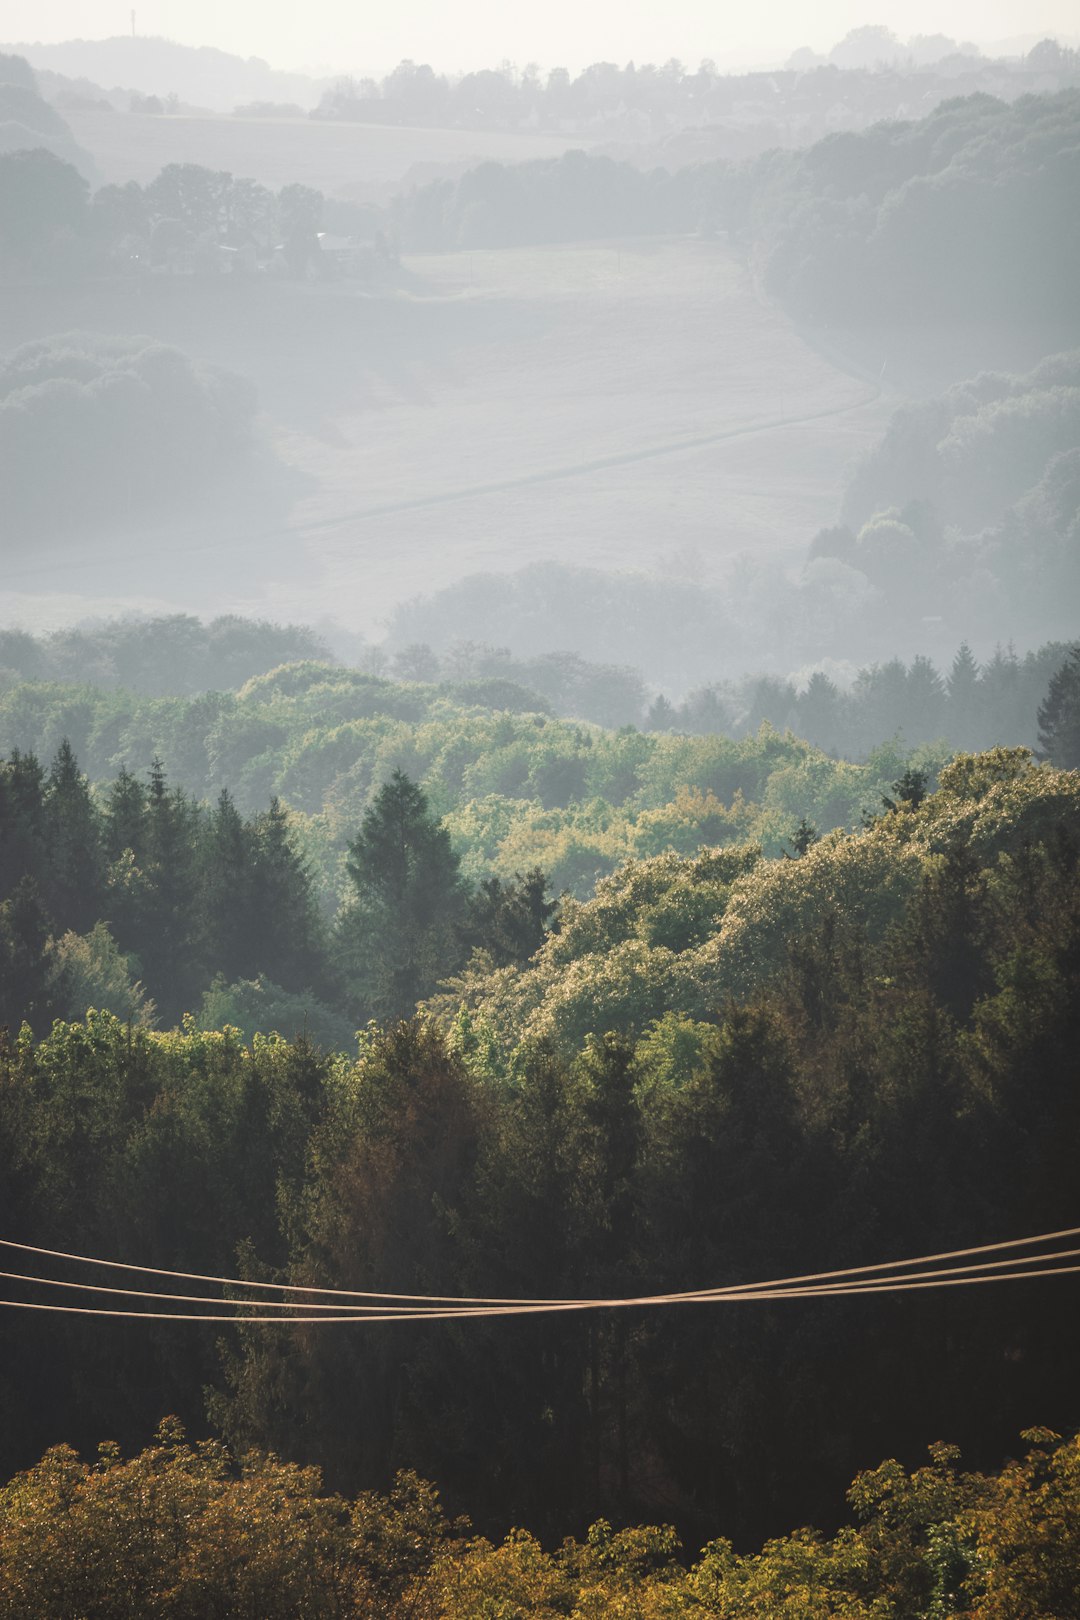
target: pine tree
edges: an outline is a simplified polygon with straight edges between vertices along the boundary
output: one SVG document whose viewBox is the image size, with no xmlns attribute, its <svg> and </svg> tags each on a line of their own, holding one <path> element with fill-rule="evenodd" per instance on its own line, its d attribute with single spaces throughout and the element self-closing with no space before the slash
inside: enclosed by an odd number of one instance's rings
<svg viewBox="0 0 1080 1620">
<path fill-rule="evenodd" d="M 373 1016 L 388 1018 L 406 1016 L 459 964 L 461 952 L 457 928 L 466 898 L 459 874 L 459 860 L 451 848 L 449 835 L 429 810 L 425 793 L 398 769 L 366 813 L 357 839 L 350 845 L 347 869 L 356 896 L 342 918 L 340 935 L 359 1002 Z"/>
<path fill-rule="evenodd" d="M 918 654 L 914 659 L 907 673 L 906 692 L 905 734 L 911 743 L 934 741 L 940 737 L 945 717 L 945 687 L 937 671 L 929 658 Z"/>
<path fill-rule="evenodd" d="M 1066 663 L 1051 678 L 1046 698 L 1038 708 L 1038 718 L 1040 757 L 1064 769 L 1080 769 L 1080 645 L 1073 648 Z"/>
<path fill-rule="evenodd" d="M 126 851 L 130 851 L 138 862 L 145 854 L 146 824 L 146 790 L 136 777 L 123 767 L 110 789 L 105 814 L 105 840 L 108 859 L 115 863 Z"/>
<path fill-rule="evenodd" d="M 790 858 L 802 858 L 814 844 L 820 841 L 820 834 L 817 828 L 804 816 L 800 821 L 790 839 L 791 849 Z"/>
<path fill-rule="evenodd" d="M 57 930 L 86 934 L 102 916 L 105 871 L 100 819 L 87 779 L 80 771 L 68 739 L 60 744 L 45 785 L 43 804 L 47 860 L 46 892 L 48 909 Z"/>
<path fill-rule="evenodd" d="M 541 868 L 535 867 L 523 876 L 518 872 L 512 882 L 504 884 L 497 876 L 484 879 L 468 900 L 463 939 L 470 946 L 486 953 L 495 967 L 524 964 L 542 946 L 551 921 L 558 909 L 558 901 L 547 899 L 548 881 Z"/>
<path fill-rule="evenodd" d="M 650 706 L 645 721 L 645 730 L 652 732 L 664 732 L 673 730 L 677 724 L 678 716 L 674 707 L 664 694 L 660 692 Z"/>
<path fill-rule="evenodd" d="M 839 751 L 841 724 L 840 713 L 841 695 L 836 685 L 822 671 L 816 671 L 812 676 L 806 690 L 796 701 L 797 721 L 800 733 L 817 746 L 829 752 Z"/>
<path fill-rule="evenodd" d="M 174 1018 L 191 1009 L 197 989 L 205 977 L 198 955 L 197 898 L 195 865 L 198 813 L 181 790 L 169 790 L 163 764 L 156 757 L 151 766 L 146 802 L 144 876 L 148 883 L 135 950 L 146 985 L 167 1018 Z"/>
<path fill-rule="evenodd" d="M 954 659 L 946 682 L 947 728 L 950 739 L 955 745 L 966 750 L 981 747 L 979 666 L 968 644 L 963 642 Z"/>
<path fill-rule="evenodd" d="M 314 895 L 311 873 L 296 844 L 287 813 L 277 797 L 272 798 L 269 810 L 255 819 L 253 837 L 253 903 L 254 953 L 260 971 L 275 983 L 291 990 L 320 989 L 327 977 L 324 929 Z"/>
<path fill-rule="evenodd" d="M 49 921 L 37 883 L 32 876 L 23 876 L 15 886 L 10 896 L 0 904 L 0 1025 L 16 1031 L 26 1020 L 38 1035 L 45 1033 L 54 1011 L 50 967 L 46 946 L 49 933 Z"/>
<path fill-rule="evenodd" d="M 222 974 L 227 984 L 259 971 L 259 931 L 255 913 L 255 841 L 253 830 L 243 822 L 227 790 L 222 790 L 215 807 L 204 823 L 198 849 L 199 924 L 203 957 L 210 972 Z"/>
<path fill-rule="evenodd" d="M 928 779 L 927 773 L 918 767 L 908 767 L 892 785 L 892 791 L 896 795 L 895 799 L 886 796 L 882 797 L 883 808 L 888 812 L 895 812 L 902 808 L 910 810 L 917 810 L 926 798 Z"/>
<path fill-rule="evenodd" d="M 7 761 L 0 765 L 0 898 L 10 895 L 22 877 L 29 875 L 41 881 L 45 870 L 45 834 L 43 800 L 43 772 L 35 756 L 14 750 Z"/>
</svg>

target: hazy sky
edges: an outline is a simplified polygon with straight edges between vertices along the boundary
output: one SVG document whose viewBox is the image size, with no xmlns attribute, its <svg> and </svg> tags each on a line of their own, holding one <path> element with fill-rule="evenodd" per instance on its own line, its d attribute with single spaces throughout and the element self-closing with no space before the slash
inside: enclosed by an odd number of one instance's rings
<svg viewBox="0 0 1080 1620">
<path fill-rule="evenodd" d="M 493 64 L 503 60 L 578 67 L 596 59 L 659 61 L 675 56 L 693 65 L 703 57 L 774 57 L 801 44 L 826 49 L 860 23 L 883 22 L 902 35 L 938 32 L 979 42 L 1031 34 L 1074 34 L 1080 26 L 1080 7 L 1075 0 L 888 0 L 870 4 L 863 0 L 763 0 L 756 6 L 722 6 L 714 0 L 539 0 L 527 5 L 500 0 L 399 0 L 393 5 L 360 4 L 352 0 L 135 0 L 138 33 L 163 35 L 187 44 L 209 44 L 245 55 L 259 55 L 281 68 L 384 69 L 406 56 L 446 69 Z M 130 31 L 131 0 L 0 0 L 0 39 L 22 42 L 104 37 Z"/>
</svg>

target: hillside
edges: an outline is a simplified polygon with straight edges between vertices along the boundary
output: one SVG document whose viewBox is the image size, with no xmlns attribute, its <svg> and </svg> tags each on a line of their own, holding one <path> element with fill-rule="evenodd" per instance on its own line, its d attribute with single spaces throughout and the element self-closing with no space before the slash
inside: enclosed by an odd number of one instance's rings
<svg viewBox="0 0 1080 1620">
<path fill-rule="evenodd" d="M 72 109 L 65 114 L 79 140 L 87 146 L 107 183 L 146 182 L 169 162 L 191 162 L 253 178 L 268 186 L 305 183 L 333 195 L 384 200 L 417 177 L 428 178 L 432 167 L 446 165 L 453 174 L 486 161 L 519 162 L 590 144 L 588 138 L 541 132 L 404 128 L 281 117 L 241 118 L 188 112 L 163 115 Z"/>
<path fill-rule="evenodd" d="M 59 43 L 26 43 L 9 47 L 39 67 L 77 79 L 81 78 L 108 87 L 119 84 L 161 98 L 173 93 L 194 104 L 230 112 L 237 103 L 259 99 L 313 103 L 319 92 L 319 83 L 306 75 L 276 71 L 256 57 L 243 58 L 211 47 L 189 47 L 164 38 L 120 36 L 103 39 L 74 39 Z"/>
</svg>

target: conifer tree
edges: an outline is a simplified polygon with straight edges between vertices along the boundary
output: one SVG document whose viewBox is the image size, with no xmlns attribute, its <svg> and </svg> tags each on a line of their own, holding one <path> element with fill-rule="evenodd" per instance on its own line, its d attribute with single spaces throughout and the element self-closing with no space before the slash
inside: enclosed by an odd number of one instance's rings
<svg viewBox="0 0 1080 1620">
<path fill-rule="evenodd" d="M 227 790 L 223 789 L 211 814 L 205 819 L 198 851 L 198 870 L 200 905 L 200 931 L 204 957 L 210 973 L 221 973 L 228 983 L 258 970 L 259 934 L 255 916 L 254 840 L 251 828 L 244 824 Z"/>
<path fill-rule="evenodd" d="M 1064 769 L 1080 769 L 1080 645 L 1072 649 L 1067 661 L 1051 678 L 1047 695 L 1038 710 L 1040 757 Z"/>
<path fill-rule="evenodd" d="M 102 916 L 104 881 L 104 861 L 99 813 L 92 799 L 88 781 L 80 771 L 69 741 L 65 739 L 60 745 L 46 781 L 43 802 L 43 815 L 47 852 L 47 906 L 56 929 L 81 934 L 87 933 Z"/>
<path fill-rule="evenodd" d="M 23 876 L 31 875 L 40 880 L 45 875 L 45 833 L 43 803 L 43 773 L 35 755 L 21 753 L 17 748 L 0 768 L 0 899 L 9 895 Z"/>
<path fill-rule="evenodd" d="M 327 974 L 324 929 L 313 891 L 311 872 L 297 846 L 285 809 L 275 795 L 268 810 L 255 819 L 253 833 L 253 918 L 259 970 L 275 983 L 291 990 L 323 988 Z"/>
<path fill-rule="evenodd" d="M 151 765 L 146 803 L 146 831 L 143 873 L 148 883 L 135 951 L 148 989 L 169 1018 L 191 1009 L 203 974 L 196 954 L 197 932 L 195 860 L 198 813 L 180 790 L 169 790 L 163 763 L 156 758 Z"/>
<path fill-rule="evenodd" d="M 964 641 L 958 650 L 946 681 L 948 728 L 950 738 L 966 747 L 975 747 L 980 740 L 976 734 L 980 719 L 979 667 L 968 644 Z"/>
<path fill-rule="evenodd" d="M 137 861 L 144 855 L 145 837 L 146 790 L 135 776 L 123 766 L 108 793 L 105 820 L 105 832 L 106 850 L 109 860 L 115 862 L 127 851 L 131 851 Z"/>
<path fill-rule="evenodd" d="M 15 886 L 9 898 L 0 903 L 0 1025 L 17 1031 L 25 1020 L 40 1035 L 46 1030 L 53 1012 L 50 967 L 46 951 L 50 922 L 34 877 L 24 875 Z"/>
<path fill-rule="evenodd" d="M 821 671 L 815 671 L 805 691 L 797 700 L 797 720 L 802 734 L 819 747 L 831 752 L 839 748 L 841 728 L 841 697 L 838 687 Z"/>
<path fill-rule="evenodd" d="M 356 994 L 364 1009 L 378 1018 L 407 1016 L 457 965 L 461 955 L 456 926 L 462 914 L 465 894 L 449 835 L 429 810 L 425 792 L 398 769 L 365 814 L 359 835 L 349 847 L 348 870 L 355 897 L 343 915 L 340 936 Z"/>
</svg>

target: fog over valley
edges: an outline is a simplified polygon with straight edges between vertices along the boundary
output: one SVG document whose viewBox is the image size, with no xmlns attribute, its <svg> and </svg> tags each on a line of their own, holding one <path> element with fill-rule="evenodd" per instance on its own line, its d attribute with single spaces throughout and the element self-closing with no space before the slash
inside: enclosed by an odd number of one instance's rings
<svg viewBox="0 0 1080 1620">
<path fill-rule="evenodd" d="M 147 7 L 9 7 L 0 44 L 0 1257 L 0 1616 L 637 1616 L 729 1620 L 1069 1620 L 1080 1581 L 1076 1150 L 1080 1127 L 1080 38 L 1068 8 L 950 0 L 875 15 L 833 0 L 810 18 L 779 0 L 723 26 L 699 4 L 504 15 L 472 0 L 452 20 L 420 0 L 362 25 L 343 9 Z"/>
</svg>

